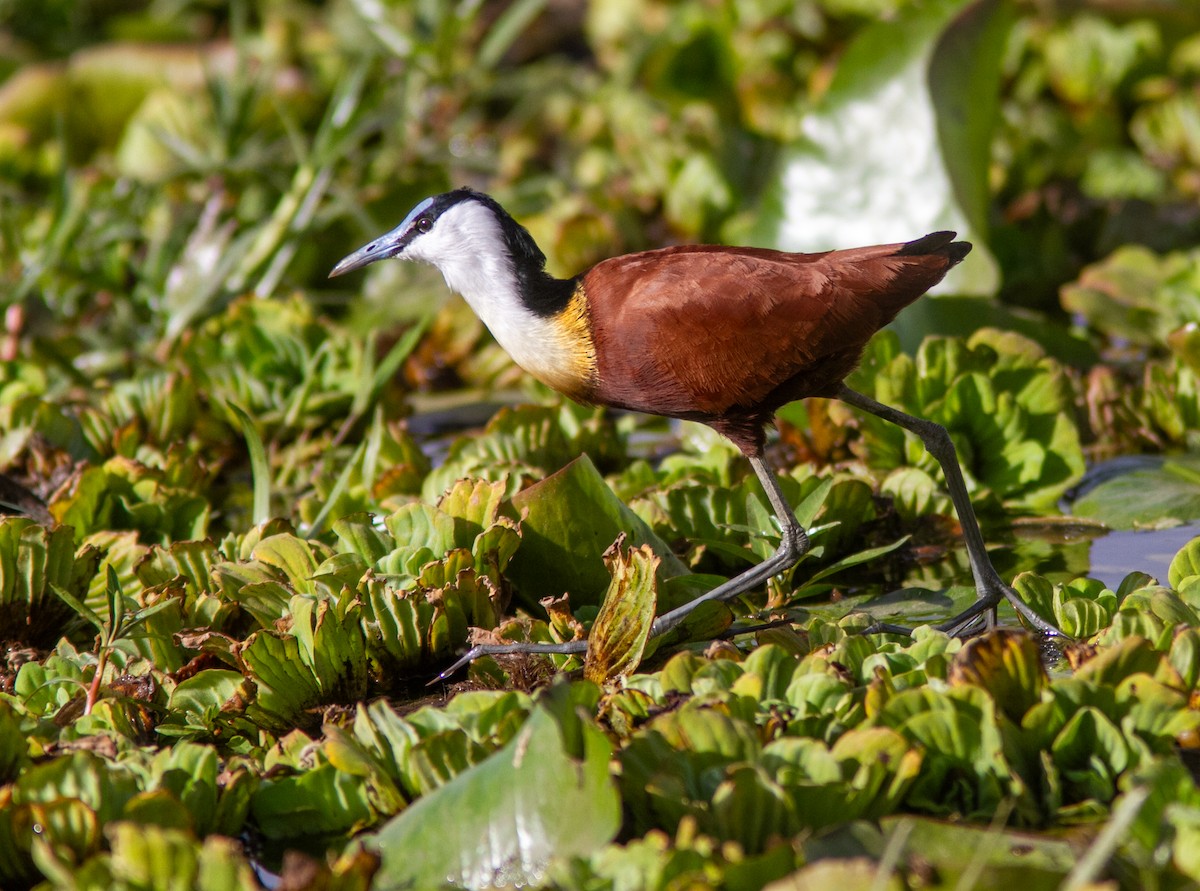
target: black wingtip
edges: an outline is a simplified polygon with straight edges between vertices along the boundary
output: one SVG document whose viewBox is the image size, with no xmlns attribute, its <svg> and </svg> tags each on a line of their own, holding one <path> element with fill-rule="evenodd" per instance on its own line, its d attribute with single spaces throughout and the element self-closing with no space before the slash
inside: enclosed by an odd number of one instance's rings
<svg viewBox="0 0 1200 891">
<path fill-rule="evenodd" d="M 932 233 L 905 244 L 897 251 L 897 255 L 908 256 L 916 256 L 934 254 L 941 254 L 949 259 L 954 263 L 960 262 L 972 249 L 971 243 L 963 241 L 955 242 L 956 232 L 947 230 Z"/>
<path fill-rule="evenodd" d="M 961 241 L 957 242 L 953 242 L 946 246 L 945 253 L 953 263 L 957 263 L 964 259 L 972 250 L 972 245 L 970 242 Z"/>
</svg>

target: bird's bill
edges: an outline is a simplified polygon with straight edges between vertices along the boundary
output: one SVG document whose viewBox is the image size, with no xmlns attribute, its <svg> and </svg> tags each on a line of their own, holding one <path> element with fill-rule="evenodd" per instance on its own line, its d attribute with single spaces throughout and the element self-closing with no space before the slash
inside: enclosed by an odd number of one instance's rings
<svg viewBox="0 0 1200 891">
<path fill-rule="evenodd" d="M 339 261 L 331 271 L 328 277 L 333 278 L 362 268 L 374 262 L 395 256 L 403 250 L 401 239 L 403 226 L 398 228 L 373 241 Z"/>
</svg>

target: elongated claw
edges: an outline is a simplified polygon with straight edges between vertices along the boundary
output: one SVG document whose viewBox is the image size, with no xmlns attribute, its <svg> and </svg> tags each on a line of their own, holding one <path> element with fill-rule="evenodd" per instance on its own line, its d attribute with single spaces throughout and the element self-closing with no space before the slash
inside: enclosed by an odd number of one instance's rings
<svg viewBox="0 0 1200 891">
<path fill-rule="evenodd" d="M 538 654 L 551 655 L 574 655 L 587 652 L 587 640 L 578 640 L 555 644 L 543 644 L 527 642 L 515 642 L 511 644 L 481 644 L 473 647 L 451 665 L 428 682 L 427 686 L 446 680 L 461 668 L 469 664 L 481 656 L 490 655 Z"/>
</svg>

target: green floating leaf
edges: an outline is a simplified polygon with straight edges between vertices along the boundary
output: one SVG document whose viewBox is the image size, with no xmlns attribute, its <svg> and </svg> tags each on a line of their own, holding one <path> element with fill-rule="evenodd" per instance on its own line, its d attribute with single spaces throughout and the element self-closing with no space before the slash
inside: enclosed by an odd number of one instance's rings
<svg viewBox="0 0 1200 891">
<path fill-rule="evenodd" d="M 1173 848 L 1173 859 L 1176 866 L 1194 882 L 1200 882 L 1200 808 L 1193 806 L 1187 808 L 1179 807 L 1173 809 L 1171 822 L 1177 838 Z"/>
<path fill-rule="evenodd" d="M 113 851 L 108 867 L 111 873 L 110 887 L 163 888 L 187 887 L 202 891 L 236 891 L 257 886 L 255 870 L 245 855 L 242 844 L 234 839 L 220 836 L 210 836 L 200 843 L 191 832 L 139 823 L 122 821 L 105 828 Z"/>
<path fill-rule="evenodd" d="M 913 523 L 917 518 L 932 514 L 949 515 L 953 509 L 948 496 L 930 474 L 919 468 L 913 467 L 901 467 L 891 471 L 880 487 L 880 493 L 891 497 L 893 505 L 899 516 L 907 523 Z"/>
<path fill-rule="evenodd" d="M 1055 622 L 1054 605 L 1054 586 L 1052 582 L 1039 574 L 1032 572 L 1025 572 L 1020 574 L 1013 580 L 1012 587 L 1024 602 L 1041 617 L 1051 622 Z"/>
<path fill-rule="evenodd" d="M 0 881 L 7 887 L 30 887 L 44 875 L 37 870 L 29 851 L 30 844 L 24 837 L 24 828 L 16 825 L 18 820 L 17 809 L 11 806 L 11 790 L 0 790 Z"/>
<path fill-rule="evenodd" d="M 671 833 L 685 817 L 695 817 L 704 831 L 714 831 L 709 807 L 715 783 L 724 777 L 726 769 L 737 762 L 757 762 L 762 747 L 755 731 L 744 722 L 733 718 L 717 707 L 709 707 L 694 697 L 677 711 L 655 717 L 642 732 L 635 735 L 620 753 L 622 793 L 627 812 L 632 817 L 634 830 L 640 833 L 657 827 Z M 701 669 L 691 680 L 693 695 L 700 697 L 708 686 L 729 688 L 735 682 L 729 677 L 722 679 L 703 675 L 708 668 L 740 675 L 740 668 L 725 659 Z"/>
<path fill-rule="evenodd" d="M 1079 639 L 1086 639 L 1094 636 L 1110 624 L 1112 613 L 1096 602 L 1079 598 L 1072 598 L 1064 602 L 1055 612 L 1057 626 L 1068 637 Z"/>
<path fill-rule="evenodd" d="M 886 873 L 883 866 L 866 857 L 840 859 L 831 857 L 821 859 L 807 865 L 785 878 L 773 882 L 765 887 L 764 891 L 816 891 L 833 888 L 843 891 L 904 891 L 905 884 L 900 876 Z"/>
<path fill-rule="evenodd" d="M 659 560 L 648 546 L 623 551 L 623 540 L 619 538 L 613 549 L 606 553 L 605 560 L 611 574 L 611 582 L 602 605 L 589 633 L 587 654 L 584 666 L 584 677 L 591 682 L 601 685 L 626 676 L 636 670 L 644 652 L 651 626 L 654 620 L 657 600 L 655 575 Z"/>
<path fill-rule="evenodd" d="M 1176 252 L 1161 257 L 1142 245 L 1123 245 L 1103 260 L 1085 268 L 1076 281 L 1063 286 L 1061 296 L 1063 307 L 1069 312 L 1081 315 L 1093 327 L 1126 341 L 1145 346 L 1160 346 L 1175 331 L 1189 322 L 1194 322 L 1200 309 L 1197 287 L 1200 282 L 1200 251 Z"/>
<path fill-rule="evenodd" d="M 248 678 L 258 690 L 246 709 L 247 716 L 274 732 L 286 731 L 300 723 L 310 723 L 315 719 L 306 712 L 317 706 L 335 703 L 350 704 L 366 695 L 368 681 L 365 634 L 361 624 L 362 606 L 349 590 L 337 600 L 293 596 L 290 606 L 293 619 L 291 635 L 270 631 L 260 631 L 252 634 L 238 654 Z"/>
<path fill-rule="evenodd" d="M 750 853 L 760 853 L 778 838 L 794 835 L 803 824 L 794 802 L 783 787 L 772 779 L 762 767 L 748 765 L 736 765 L 727 772 L 725 778 L 713 793 L 711 806 L 714 830 L 720 838 L 735 841 Z"/>
<path fill-rule="evenodd" d="M 893 728 L 909 740 L 925 748 L 925 757 L 920 774 L 908 796 L 909 803 L 933 813 L 954 813 L 992 816 L 1002 800 L 1012 795 L 1015 781 L 1004 754 L 1002 740 L 996 723 L 994 702 L 984 691 L 972 686 L 962 686 L 943 693 L 928 687 L 919 687 L 899 692 L 887 701 L 876 717 L 877 722 Z"/>
<path fill-rule="evenodd" d="M 1071 418 L 1074 394 L 1066 371 L 1030 340 L 1010 332 L 980 329 L 968 339 L 929 337 L 922 341 L 915 357 L 900 352 L 896 335 L 885 330 L 871 340 L 861 368 L 851 377 L 851 384 L 879 400 L 946 426 L 957 448 L 961 466 L 977 505 L 987 505 L 987 496 L 1024 509 L 1042 511 L 1056 504 L 1066 489 L 1083 474 L 1085 463 L 1077 429 Z M 914 465 L 941 480 L 941 470 L 918 438 L 873 415 L 861 415 L 858 421 L 862 434 L 856 448 L 872 466 L 890 468 Z"/>
<path fill-rule="evenodd" d="M 342 550 L 362 557 L 372 567 L 395 547 L 395 542 L 377 525 L 373 516 L 366 513 L 356 513 L 337 520 L 332 524 L 332 530 L 338 538 Z"/>
<path fill-rule="evenodd" d="M 1168 459 L 1157 456 L 1138 456 L 1137 460 L 1108 465 L 1111 469 L 1104 479 L 1073 502 L 1071 509 L 1073 515 L 1097 519 L 1114 529 L 1131 529 L 1135 527 L 1200 520 L 1200 458 L 1193 456 L 1179 456 Z"/>
<path fill-rule="evenodd" d="M 20 641 L 28 646 L 49 647 L 62 636 L 64 624 L 78 613 L 89 620 L 95 615 L 84 604 L 90 583 L 99 568 L 102 552 L 89 544 L 76 553 L 73 530 L 65 525 L 49 529 L 23 517 L 2 517 L 0 521 L 0 640 Z"/>
<path fill-rule="evenodd" d="M 1136 639 L 1150 641 L 1155 646 L 1165 649 L 1169 644 L 1173 629 L 1165 624 L 1157 615 L 1139 608 L 1132 607 L 1119 609 L 1113 616 L 1111 624 L 1096 639 L 1097 644 L 1105 645 L 1128 639 Z"/>
<path fill-rule="evenodd" d="M 53 874 L 56 869 L 67 869 L 98 851 L 102 845 L 102 823 L 97 813 L 82 800 L 69 797 L 60 798 L 6 809 L 16 827 L 22 830 L 18 843 L 33 859 L 42 872 Z"/>
<path fill-rule="evenodd" d="M 1177 689 L 1152 678 L 1133 676 L 1122 682 L 1117 689 L 1117 701 L 1129 709 L 1121 728 L 1127 733 L 1131 730 L 1154 751 L 1164 754 L 1174 750 L 1179 738 L 1192 736 L 1200 726 L 1200 713 L 1188 707 L 1188 697 Z"/>
<path fill-rule="evenodd" d="M 356 720 L 355 735 L 412 797 L 428 794 L 484 760 L 515 737 L 534 707 L 528 696 L 510 691 L 476 691 L 459 694 L 443 709 L 428 707 L 409 714 L 407 719 L 399 717 L 382 703 L 372 706 Z"/>
<path fill-rule="evenodd" d="M 1168 681 L 1180 689 L 1191 692 L 1200 682 L 1200 629 L 1192 628 L 1179 629 L 1173 640 L 1168 656 L 1169 663 L 1175 675 L 1174 677 L 1167 676 Z M 1164 676 L 1160 674 L 1158 679 L 1163 680 Z"/>
<path fill-rule="evenodd" d="M 84 685 L 82 668 L 73 661 L 63 657 L 51 656 L 41 663 L 34 661 L 27 662 L 18 670 L 14 686 L 14 692 L 25 710 L 34 715 L 49 715 L 66 705 Z"/>
<path fill-rule="evenodd" d="M 457 480 L 466 477 L 504 481 L 507 494 L 514 494 L 522 485 L 563 467 L 582 453 L 592 453 L 598 460 L 622 454 L 623 444 L 595 409 L 586 409 L 570 403 L 564 403 L 559 406 L 523 406 L 501 409 L 489 422 L 482 435 L 463 437 L 454 443 L 442 466 L 430 473 L 421 489 L 426 501 L 433 502 Z"/>
<path fill-rule="evenodd" d="M 8 702 L 0 700 L 0 786 L 13 781 L 29 761 L 25 737 L 13 708 Z"/>
<path fill-rule="evenodd" d="M 770 743 L 763 751 L 763 763 L 787 793 L 803 826 L 819 829 L 859 818 L 876 818 L 897 808 L 919 773 L 923 760 L 921 752 L 893 730 L 881 727 L 848 730 L 830 749 L 818 740 L 788 736 Z"/>
<path fill-rule="evenodd" d="M 1122 599 L 1098 580 L 1085 577 L 1080 577 L 1063 584 L 1054 584 L 1044 577 L 1030 571 L 1017 576 L 1013 583 L 1014 588 L 1025 602 L 1040 616 L 1046 619 L 1072 638 L 1092 638 L 1110 625 Z"/>
<path fill-rule="evenodd" d="M 168 793 L 172 799 L 180 804 L 186 817 L 186 827 L 203 836 L 215 831 L 219 801 L 223 789 L 217 784 L 221 766 L 215 749 L 211 746 L 182 741 L 171 748 L 161 750 L 153 761 L 153 769 L 160 792 Z"/>
<path fill-rule="evenodd" d="M 742 665 L 743 673 L 734 686 L 734 692 L 743 695 L 750 695 L 760 701 L 784 701 L 788 687 L 795 673 L 798 663 L 794 655 L 778 645 L 760 643 L 747 657 Z M 686 683 L 690 688 L 690 677 Z"/>
<path fill-rule="evenodd" d="M 1163 653 L 1156 650 L 1147 639 L 1128 635 L 1113 645 L 1099 650 L 1096 655 L 1076 670 L 1075 677 L 1088 680 L 1096 684 L 1114 686 L 1132 675 L 1139 674 L 1153 675 L 1164 657 Z"/>
<path fill-rule="evenodd" d="M 1051 755 L 1056 767 L 1061 771 L 1068 800 L 1082 801 L 1091 798 L 1101 801 L 1110 801 L 1115 795 L 1117 777 L 1135 762 L 1136 755 L 1119 727 L 1106 715 L 1097 708 L 1085 706 L 1074 713 L 1054 740 L 1051 749 Z"/>
<path fill-rule="evenodd" d="M 388 817 L 402 810 L 407 800 L 390 771 L 388 762 L 380 757 L 367 745 L 363 745 L 352 735 L 338 726 L 326 724 L 323 729 L 325 740 L 322 753 L 339 771 L 363 778 L 366 782 L 366 790 L 373 810 Z"/>
<path fill-rule="evenodd" d="M 499 582 L 475 569 L 480 560 L 464 549 L 454 549 L 440 560 L 424 564 L 416 580 L 395 583 L 391 578 L 378 576 L 365 579 L 359 589 L 363 603 L 367 635 L 367 652 L 379 677 L 389 679 L 451 657 L 466 645 L 470 627 L 495 628 L 503 611 Z M 498 568 L 504 561 L 494 553 L 480 552 Z M 503 529 L 498 525 L 488 531 Z"/>
<path fill-rule="evenodd" d="M 143 541 L 165 543 L 175 540 L 201 539 L 206 533 L 211 509 L 207 499 L 179 482 L 173 474 L 118 455 L 98 466 L 85 466 L 73 480 L 72 485 L 61 488 L 48 506 L 58 523 L 74 527 L 77 536 L 86 537 L 96 532 L 124 529 L 137 530 Z"/>
<path fill-rule="evenodd" d="M 463 479 L 459 481 L 444 494 L 438 503 L 438 509 L 455 520 L 455 543 L 459 546 L 467 546 L 470 541 L 497 522 L 505 495 L 505 486 L 503 482 L 491 482 L 484 480 Z"/>
<path fill-rule="evenodd" d="M 626 533 L 632 546 L 648 545 L 660 559 L 658 573 L 663 579 L 688 573 L 686 568 L 650 528 L 614 495 L 587 455 L 582 455 L 559 471 L 514 495 L 512 505 L 521 516 L 522 544 L 511 561 L 508 574 L 525 599 L 534 602 L 545 596 L 558 596 L 568 591 L 573 607 L 599 605 L 611 581 L 602 556 L 619 536 Z"/>
<path fill-rule="evenodd" d="M 955 656 L 951 664 L 949 680 L 953 684 L 969 684 L 987 691 L 1005 715 L 1018 725 L 1026 712 L 1038 701 L 1048 681 L 1037 642 L 1032 635 L 1022 632 L 997 629 L 969 640 Z"/>
<path fill-rule="evenodd" d="M 211 575 L 212 568 L 221 558 L 220 551 L 211 540 L 176 541 L 165 547 L 153 545 L 134 567 L 135 576 L 142 585 L 149 587 L 165 584 L 179 578 L 184 580 L 192 597 L 216 587 Z"/>
<path fill-rule="evenodd" d="M 93 810 L 104 820 L 115 819 L 127 801 L 135 795 L 138 789 L 137 778 L 126 766 L 108 762 L 91 752 L 79 751 L 32 767 L 21 776 L 16 784 L 15 797 L 16 802 L 45 802 L 68 796 L 77 798 Z"/>
<path fill-rule="evenodd" d="M 620 802 L 609 773 L 612 745 L 592 723 L 576 715 L 568 699 L 565 684 L 550 691 L 509 744 L 479 764 L 417 801 L 366 842 L 381 854 L 383 862 L 374 887 L 382 889 L 452 885 L 473 888 L 539 884 L 552 861 L 593 854 L 613 839 L 620 825 Z"/>
<path fill-rule="evenodd" d="M 1192 539 L 1179 550 L 1171 561 L 1168 572 L 1168 579 L 1170 586 L 1181 591 L 1190 580 L 1200 575 L 1200 536 Z"/>
<path fill-rule="evenodd" d="M 429 733 L 413 746 L 409 757 L 401 770 L 400 777 L 406 790 L 414 797 L 428 795 L 447 784 L 485 760 L 495 752 L 456 729 Z"/>
<path fill-rule="evenodd" d="M 165 790 L 157 790 L 149 792 L 144 792 L 134 797 L 126 806 L 122 815 L 123 819 L 147 826 L 166 827 L 182 830 L 192 830 L 193 826 L 186 808 L 180 801 Z"/>
<path fill-rule="evenodd" d="M 881 827 L 890 838 L 901 842 L 894 848 L 901 863 L 913 855 L 924 858 L 933 865 L 943 886 L 998 890 L 1020 886 L 1028 891 L 1053 891 L 1063 887 L 1063 880 L 1078 859 L 1078 852 L 1070 841 L 1031 833 L 907 816 L 889 816 L 881 820 Z"/>
<path fill-rule="evenodd" d="M 250 807 L 255 823 L 268 838 L 278 839 L 333 835 L 359 830 L 374 823 L 378 816 L 372 806 L 369 784 L 361 777 L 340 770 L 331 763 L 325 762 L 317 766 L 293 775 L 265 779 L 250 801 Z"/>
<path fill-rule="evenodd" d="M 254 547 L 251 553 L 251 558 L 281 571 L 296 593 L 307 594 L 313 593 L 312 577 L 316 574 L 319 560 L 314 551 L 321 546 L 288 533 L 279 533 L 262 538 Z"/>
</svg>

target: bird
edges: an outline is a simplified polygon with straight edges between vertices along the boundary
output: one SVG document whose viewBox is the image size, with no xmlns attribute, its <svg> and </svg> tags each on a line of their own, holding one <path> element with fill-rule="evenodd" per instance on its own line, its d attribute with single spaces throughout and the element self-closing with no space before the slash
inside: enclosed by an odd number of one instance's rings
<svg viewBox="0 0 1200 891">
<path fill-rule="evenodd" d="M 994 620 L 997 605 L 1006 598 L 1029 624 L 1048 635 L 1057 633 L 1002 580 L 988 556 L 950 436 L 944 427 L 878 402 L 844 384 L 872 336 L 939 281 L 973 248 L 950 231 L 938 231 L 907 242 L 811 253 L 719 245 L 672 246 L 609 258 L 570 278 L 560 279 L 546 271 L 546 257 L 529 232 L 486 193 L 463 187 L 419 201 L 398 226 L 345 257 L 329 273 L 331 279 L 389 258 L 425 262 L 440 270 L 449 289 L 461 295 L 519 367 L 553 389 L 578 402 L 701 422 L 729 438 L 749 460 L 782 530 L 779 545 L 771 556 L 704 594 L 656 618 L 649 632 L 654 638 L 677 626 L 703 601 L 732 599 L 797 564 L 810 543 L 764 456 L 766 432 L 778 407 L 805 397 L 835 398 L 914 432 L 940 465 L 962 530 L 977 595 L 974 605 L 938 627 L 953 634 Z M 587 641 L 552 644 L 517 643 L 475 646 L 439 678 L 485 653 L 585 653 Z"/>
</svg>

